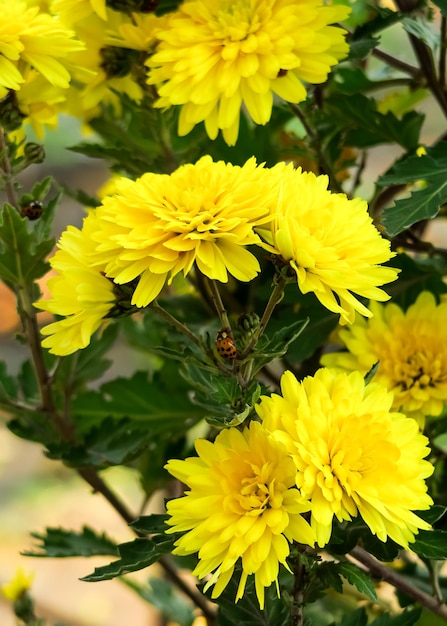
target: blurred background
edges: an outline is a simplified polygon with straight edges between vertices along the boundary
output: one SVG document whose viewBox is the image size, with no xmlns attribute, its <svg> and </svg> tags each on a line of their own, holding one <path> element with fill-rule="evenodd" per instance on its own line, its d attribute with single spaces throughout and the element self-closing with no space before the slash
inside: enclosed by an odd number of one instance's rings
<svg viewBox="0 0 447 626">
<path fill-rule="evenodd" d="M 79 531 L 86 524 L 120 542 L 132 540 L 133 535 L 118 516 L 101 496 L 93 495 L 90 488 L 70 470 L 44 456 L 40 447 L 16 437 L 6 427 L 0 413 L 0 587 L 12 579 L 19 566 L 27 573 L 36 572 L 31 592 L 36 602 L 37 615 L 48 620 L 48 626 L 61 622 L 68 626 L 121 626 L 125 624 L 137 624 L 143 626 L 157 624 L 156 613 L 131 590 L 118 581 L 95 583 L 81 582 L 79 578 L 92 572 L 94 567 L 110 562 L 112 558 L 80 559 L 53 559 L 25 557 L 19 553 L 33 549 L 33 540 L 29 532 L 43 532 L 46 527 L 59 527 Z M 81 140 L 81 132 L 75 119 L 62 119 L 57 132 L 48 132 L 45 138 L 46 158 L 45 165 L 29 167 L 21 179 L 24 191 L 29 191 L 37 180 L 51 174 L 58 183 L 77 189 L 81 188 L 93 196 L 108 178 L 107 170 L 101 161 L 89 159 L 65 149 Z M 0 360 L 7 363 L 8 373 L 14 375 L 28 355 L 28 350 L 15 339 L 20 330 L 14 295 L 0 281 Z M 123 499 L 133 510 L 137 510 L 143 497 L 132 471 L 121 468 L 112 468 L 104 473 L 105 480 L 113 483 Z M 69 223 L 80 227 L 85 213 L 78 203 L 65 195 L 57 211 L 54 234 L 56 239 Z M 113 365 L 110 376 L 127 375 L 135 366 L 133 355 L 112 354 Z M 0 626 L 14 626 L 16 621 L 9 601 L 0 593 Z M 154 573 L 146 570 L 133 578 L 144 580 Z M 47 314 L 41 313 L 43 323 Z"/>
</svg>

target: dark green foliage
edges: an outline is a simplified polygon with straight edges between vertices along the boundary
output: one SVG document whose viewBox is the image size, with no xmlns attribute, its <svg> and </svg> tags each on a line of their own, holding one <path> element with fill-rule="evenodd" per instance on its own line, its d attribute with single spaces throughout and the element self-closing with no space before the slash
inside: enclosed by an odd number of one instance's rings
<svg viewBox="0 0 447 626">
<path fill-rule="evenodd" d="M 438 213 L 440 208 L 447 200 L 447 142 L 441 142 L 434 147 L 427 149 L 427 154 L 422 156 L 410 156 L 396 163 L 389 172 L 379 178 L 378 182 L 379 186 L 400 185 L 406 185 L 410 183 L 418 183 L 419 189 L 413 190 L 408 198 L 397 200 L 393 206 L 384 210 L 382 221 L 389 235 L 394 236 L 422 220 L 434 218 Z"/>
<path fill-rule="evenodd" d="M 85 576 L 81 579 L 87 582 L 95 582 L 112 579 L 125 574 L 143 569 L 156 562 L 164 555 L 172 550 L 174 545 L 175 537 L 166 535 L 157 535 L 151 539 L 145 538 L 138 538 L 133 541 L 118 545 L 117 547 L 120 558 L 110 564 L 96 568 L 92 574 Z"/>
<path fill-rule="evenodd" d="M 0 214 L 0 278 L 14 290 L 18 285 L 23 286 L 30 281 L 36 280 L 44 275 L 50 266 L 44 260 L 54 246 L 54 240 L 40 240 L 33 231 L 28 229 L 28 220 L 21 217 L 16 209 L 10 205 L 5 205 Z"/>
<path fill-rule="evenodd" d="M 61 528 L 47 528 L 45 533 L 32 532 L 31 536 L 39 542 L 32 550 L 22 552 L 25 556 L 44 557 L 76 557 L 78 556 L 87 557 L 99 555 L 117 555 L 118 551 L 114 542 L 103 533 L 100 534 L 85 525 L 80 532 L 69 531 Z"/>
</svg>

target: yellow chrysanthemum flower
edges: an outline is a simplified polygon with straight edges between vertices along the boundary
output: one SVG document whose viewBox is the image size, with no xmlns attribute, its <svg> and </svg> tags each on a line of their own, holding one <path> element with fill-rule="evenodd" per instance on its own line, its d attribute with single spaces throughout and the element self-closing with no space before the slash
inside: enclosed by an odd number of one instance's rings
<svg viewBox="0 0 447 626">
<path fill-rule="evenodd" d="M 270 230 L 257 229 L 265 241 L 266 249 L 283 259 L 296 272 L 299 289 L 304 293 L 313 292 L 325 307 L 341 316 L 341 323 L 353 323 L 356 310 L 367 317 L 372 313 L 355 296 L 380 301 L 386 300 L 390 297 L 378 287 L 396 279 L 399 270 L 378 265 L 393 257 L 389 242 L 380 235 L 368 213 L 366 202 L 358 198 L 350 200 L 343 194 L 332 193 L 327 189 L 329 177 L 295 169 L 292 164 L 280 163 L 270 171 L 278 190 L 278 197 Z"/>
<path fill-rule="evenodd" d="M 95 14 L 103 20 L 107 21 L 107 5 L 106 0 L 52 0 L 51 5 L 52 12 L 60 17 L 66 23 L 74 24 L 79 21 L 89 17 L 93 14 Z"/>
<path fill-rule="evenodd" d="M 437 303 L 432 293 L 422 292 L 414 303 L 404 312 L 395 302 L 384 305 L 371 303 L 372 318 L 368 320 L 357 318 L 351 327 L 339 331 L 338 336 L 347 351 L 330 353 L 322 357 L 322 364 L 348 371 L 358 370 L 364 374 L 369 371 L 375 363 L 380 362 L 374 380 L 393 392 L 394 398 L 393 407 L 416 419 L 422 426 L 426 416 L 438 416 L 443 412 L 447 404 L 447 302 Z"/>
<path fill-rule="evenodd" d="M 406 549 L 419 529 L 428 529 L 429 525 L 412 512 L 427 509 L 433 504 L 423 480 L 431 475 L 434 468 L 425 458 L 429 454 L 428 439 L 419 432 L 416 422 L 399 413 L 391 412 L 392 394 L 380 385 L 373 383 L 366 385 L 360 372 L 338 373 L 322 368 L 312 377 L 307 377 L 300 383 L 291 372 L 286 372 L 281 379 L 281 396 L 262 397 L 256 408 L 265 428 L 285 445 L 296 465 L 296 484 L 302 495 L 311 502 L 311 524 L 316 533 L 318 545 L 322 548 L 329 540 L 334 515 L 340 521 L 350 519 L 360 514 L 372 532 L 383 542 L 389 537 Z"/>
<path fill-rule="evenodd" d="M 170 175 L 147 173 L 136 181 L 123 178 L 116 181 L 116 190 L 113 196 L 106 197 L 95 213 L 97 224 L 93 237 L 97 244 L 98 260 L 105 268 L 106 275 L 120 285 L 140 277 L 131 303 L 139 307 L 145 307 L 158 296 L 166 282 L 170 283 L 175 275 L 181 272 L 188 274 L 194 265 L 208 278 L 227 283 L 229 274 L 242 281 L 249 281 L 256 276 L 260 268 L 257 258 L 244 246 L 261 243 L 253 229 L 270 219 L 271 192 L 265 170 L 257 166 L 254 157 L 241 167 L 221 162 L 214 162 L 207 155 L 194 164 L 183 165 Z"/>
<path fill-rule="evenodd" d="M 199 562 L 193 573 L 201 579 L 210 575 L 205 590 L 214 585 L 212 597 L 218 597 L 232 578 L 236 564 L 241 562 L 242 572 L 235 601 L 243 596 L 248 575 L 254 574 L 256 593 L 262 609 L 264 605 L 264 590 L 275 581 L 278 587 L 279 563 L 286 565 L 292 541 L 310 545 L 314 544 L 314 532 L 301 514 L 309 510 L 309 505 L 295 487 L 296 468 L 282 444 L 277 441 L 256 421 L 242 431 L 232 427 L 220 432 L 214 443 L 204 440 L 196 440 L 197 458 L 169 461 L 165 467 L 170 473 L 190 487 L 185 496 L 171 501 L 167 505 L 170 529 L 165 532 L 181 532 L 185 533 L 177 542 L 173 554 L 186 555 L 198 553 Z"/>
<path fill-rule="evenodd" d="M 141 101 L 144 91 L 139 83 L 140 75 L 144 73 L 143 59 L 139 60 L 139 53 L 130 49 L 126 49 L 108 43 L 120 39 L 120 29 L 125 25 L 130 23 L 130 17 L 117 11 L 107 10 L 107 22 L 92 11 L 82 19 L 78 19 L 72 24 L 77 36 L 84 45 L 84 50 L 71 55 L 70 59 L 77 68 L 74 73 L 76 84 L 72 89 L 75 93 L 75 100 L 70 93 L 67 105 L 67 112 L 72 115 L 80 116 L 87 120 L 98 114 L 100 104 L 112 104 L 118 114 L 121 110 L 121 102 L 118 94 L 125 94 L 131 99 L 137 102 Z"/>
<path fill-rule="evenodd" d="M 24 81 L 23 71 L 27 68 L 32 67 L 36 70 L 53 85 L 63 88 L 68 88 L 70 80 L 70 75 L 63 62 L 69 53 L 83 48 L 83 44 L 74 39 L 74 33 L 62 25 L 57 18 L 45 13 L 39 12 L 39 6 L 29 7 L 25 0 L 0 0 L 0 87 L 17 91 Z"/>
<path fill-rule="evenodd" d="M 179 122 L 179 135 L 185 135 L 197 124 L 204 121 L 207 133 L 213 140 L 221 128 L 226 142 L 231 145 L 235 143 L 238 135 L 240 111 L 242 105 L 256 124 L 265 124 L 270 120 L 274 94 L 293 103 L 303 101 L 307 96 L 304 82 L 317 84 L 325 81 L 331 68 L 348 53 L 348 46 L 344 40 L 345 30 L 330 25 L 347 17 L 351 9 L 341 5 L 325 6 L 318 0 L 241 0 L 237 2 L 225 0 L 186 0 L 168 19 L 166 28 L 156 35 L 160 41 L 156 53 L 146 62 L 150 69 L 147 82 L 156 86 L 160 97 L 156 105 L 160 107 L 182 106 Z"/>
<path fill-rule="evenodd" d="M 136 13 L 132 13 L 132 22 L 123 23 L 118 29 L 118 34 L 110 34 L 107 40 L 108 45 L 123 47 L 135 50 L 143 51 L 149 54 L 150 50 L 156 41 L 156 34 L 166 25 L 167 15 L 158 16 L 153 13 L 144 14 Z"/>
<path fill-rule="evenodd" d="M 12 602 L 16 602 L 24 593 L 30 589 L 35 576 L 34 572 L 30 573 L 26 573 L 21 566 L 16 571 L 13 578 L 7 583 L 2 586 L 2 593 L 4 597 Z"/>
<path fill-rule="evenodd" d="M 65 102 L 67 90 L 61 88 L 51 84 L 38 72 L 31 68 L 26 68 L 23 72 L 24 81 L 19 91 L 13 92 L 0 87 L 0 101 L 6 102 L 5 98 L 10 98 L 14 93 L 14 104 L 16 115 L 20 116 L 21 120 L 21 124 L 30 124 L 39 139 L 44 139 L 45 127 L 53 129 L 57 127 L 59 114 L 62 106 Z"/>
<path fill-rule="evenodd" d="M 43 335 L 48 335 L 41 344 L 51 352 L 61 356 L 70 354 L 89 345 L 92 335 L 103 323 L 116 301 L 112 282 L 104 276 L 100 268 L 92 268 L 91 256 L 93 249 L 91 235 L 92 221 L 86 217 L 82 231 L 71 225 L 64 231 L 58 244 L 59 249 L 50 261 L 51 267 L 59 273 L 48 280 L 47 285 L 52 296 L 51 300 L 41 300 L 35 303 L 35 307 L 65 318 L 45 326 L 41 331 Z"/>
</svg>

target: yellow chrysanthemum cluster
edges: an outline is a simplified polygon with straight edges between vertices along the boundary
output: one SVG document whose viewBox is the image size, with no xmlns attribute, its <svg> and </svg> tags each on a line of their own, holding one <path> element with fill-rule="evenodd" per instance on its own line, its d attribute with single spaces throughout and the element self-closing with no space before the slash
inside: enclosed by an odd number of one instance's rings
<svg viewBox="0 0 447 626">
<path fill-rule="evenodd" d="M 2 120 L 8 130 L 15 130 L 20 124 L 21 118 L 29 119 L 34 126 L 36 132 L 41 136 L 44 124 L 56 125 L 58 108 L 65 98 L 64 93 L 68 88 L 71 78 L 70 55 L 84 47 L 82 43 L 75 39 L 75 32 L 61 24 L 57 18 L 22 0 L 11 2 L 7 0 L 0 0 L 0 106 L 2 113 L 6 115 L 8 107 L 17 112 L 12 120 L 10 113 Z M 20 121 L 17 125 L 15 119 Z"/>
<path fill-rule="evenodd" d="M 422 292 L 414 303 L 405 311 L 394 303 L 383 305 L 373 302 L 370 306 L 373 316 L 369 321 L 358 317 L 353 325 L 339 331 L 338 337 L 346 351 L 326 354 L 321 360 L 324 365 L 347 371 L 357 370 L 365 374 L 375 363 L 379 365 L 374 379 L 394 393 L 393 407 L 416 419 L 422 427 L 426 416 L 439 416 L 447 407 L 447 304 L 445 300 L 438 304 L 430 292 Z"/>
<path fill-rule="evenodd" d="M 326 176 L 317 177 L 281 164 L 270 169 L 257 165 L 253 157 L 241 167 L 214 161 L 207 155 L 196 163 L 182 166 L 170 175 L 147 173 L 136 181 L 121 177 L 115 181 L 113 194 L 105 197 L 101 205 L 85 219 L 82 233 L 88 232 L 81 257 L 89 265 L 92 278 L 121 285 L 137 283 L 131 303 L 139 308 L 149 305 L 180 271 L 186 276 L 194 269 L 213 281 L 227 282 L 230 275 L 241 281 L 251 281 L 261 271 L 258 259 L 247 247 L 255 245 L 268 250 L 296 270 L 299 288 L 304 292 L 314 291 L 321 303 L 350 322 L 355 309 L 368 316 L 370 312 L 354 297 L 353 293 L 382 300 L 388 297 L 379 286 L 396 278 L 397 270 L 377 265 L 392 257 L 388 243 L 374 227 L 367 213 L 366 203 L 328 192 Z M 78 297 L 72 289 L 71 280 L 64 281 L 66 270 L 56 257 L 52 264 L 62 275 L 50 285 L 54 298 L 48 303 L 39 302 L 39 306 L 55 313 L 72 316 L 75 310 L 68 312 L 64 300 L 64 290 L 68 301 Z M 45 343 L 58 354 L 66 354 L 65 324 L 58 322 L 43 331 L 55 335 Z M 88 318 L 96 320 L 89 326 L 84 324 L 82 346 L 75 341 L 72 351 L 86 345 L 86 330 L 96 328 L 99 316 L 89 309 Z M 98 301 L 103 297 L 102 290 L 98 290 Z"/>
<path fill-rule="evenodd" d="M 163 108 L 180 104 L 179 135 L 185 135 L 197 124 L 203 121 L 209 136 L 214 139 L 221 128 L 226 143 L 235 144 L 238 135 L 240 111 L 243 106 L 256 124 L 266 124 L 271 116 L 274 94 L 287 101 L 295 103 L 305 100 L 307 94 L 304 83 L 321 83 L 325 81 L 331 68 L 348 53 L 348 46 L 344 40 L 345 30 L 330 25 L 346 18 L 350 11 L 348 7 L 340 5 L 328 6 L 317 0 L 219 0 L 186 0 L 168 18 L 165 28 L 157 33 L 158 44 L 156 52 L 147 60 L 149 70 L 148 83 L 155 85 L 160 97 L 156 105 Z"/>
<path fill-rule="evenodd" d="M 373 533 L 384 542 L 389 537 L 405 548 L 419 530 L 430 526 L 413 512 L 428 509 L 432 503 L 424 480 L 433 473 L 433 465 L 424 459 L 429 453 L 427 438 L 420 433 L 415 422 L 391 410 L 392 394 L 377 384 L 366 385 L 360 373 L 337 374 L 322 368 L 315 375 L 298 382 L 291 372 L 286 372 L 281 379 L 281 396 L 262 397 L 256 409 L 263 423 L 253 422 L 242 431 L 234 427 L 222 431 L 213 443 L 201 439 L 196 442 L 197 457 L 168 461 L 167 470 L 189 488 L 185 495 L 168 503 L 169 531 L 184 533 L 176 542 L 175 553 L 181 555 L 198 554 L 199 561 L 194 572 L 200 579 L 210 575 L 206 587 L 214 586 L 212 597 L 219 597 L 232 577 L 237 563 L 242 569 L 236 600 L 242 597 L 248 576 L 253 574 L 260 607 L 264 606 L 264 590 L 274 582 L 278 585 L 279 564 L 287 565 L 291 541 L 324 547 L 330 539 L 334 515 L 340 522 L 360 515 Z"/>
<path fill-rule="evenodd" d="M 17 125 L 10 124 L 8 130 L 15 130 L 22 122 L 31 123 L 39 137 L 43 136 L 45 126 L 56 127 L 60 112 L 68 113 L 87 121 L 99 112 L 99 104 L 112 105 L 119 114 L 121 109 L 119 93 L 139 103 L 144 95 L 146 73 L 144 62 L 153 49 L 156 32 L 166 20 L 151 13 L 130 15 L 109 9 L 105 0 L 50 0 L 46 3 L 37 3 L 30 0 L 18 0 L 14 2 L 0 0 L 0 113 L 7 107 L 16 110 Z"/>
</svg>

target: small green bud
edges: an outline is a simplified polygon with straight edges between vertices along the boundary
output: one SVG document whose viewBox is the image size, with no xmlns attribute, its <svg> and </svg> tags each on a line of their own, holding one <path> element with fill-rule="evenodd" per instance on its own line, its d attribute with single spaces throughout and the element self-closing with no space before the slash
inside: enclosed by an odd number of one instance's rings
<svg viewBox="0 0 447 626">
<path fill-rule="evenodd" d="M 19 109 L 16 92 L 11 89 L 6 96 L 0 101 L 0 123 L 7 132 L 11 132 L 21 127 L 23 119 L 25 116 Z"/>
<path fill-rule="evenodd" d="M 106 5 L 110 8 L 114 10 L 129 14 L 133 12 L 137 12 L 148 13 L 153 12 L 157 9 L 158 4 L 157 0 L 106 0 Z"/>
<path fill-rule="evenodd" d="M 31 597 L 27 591 L 23 591 L 14 602 L 13 606 L 15 615 L 26 624 L 33 621 L 35 619 L 34 610 L 34 605 L 33 601 Z"/>
<path fill-rule="evenodd" d="M 122 78 L 130 74 L 134 65 L 138 63 L 139 55 L 139 51 L 130 50 L 125 48 L 121 48 L 110 46 L 108 46 L 101 49 L 100 53 L 102 58 L 101 67 L 105 72 L 108 78 Z"/>
<path fill-rule="evenodd" d="M 31 142 L 27 142 L 24 147 L 24 155 L 28 164 L 36 163 L 40 163 L 44 162 L 45 158 L 45 151 L 43 145 L 37 143 Z"/>
<path fill-rule="evenodd" d="M 240 330 L 247 333 L 252 332 L 258 328 L 260 323 L 259 316 L 255 313 L 244 313 L 239 316 L 237 321 L 237 325 Z"/>
</svg>

